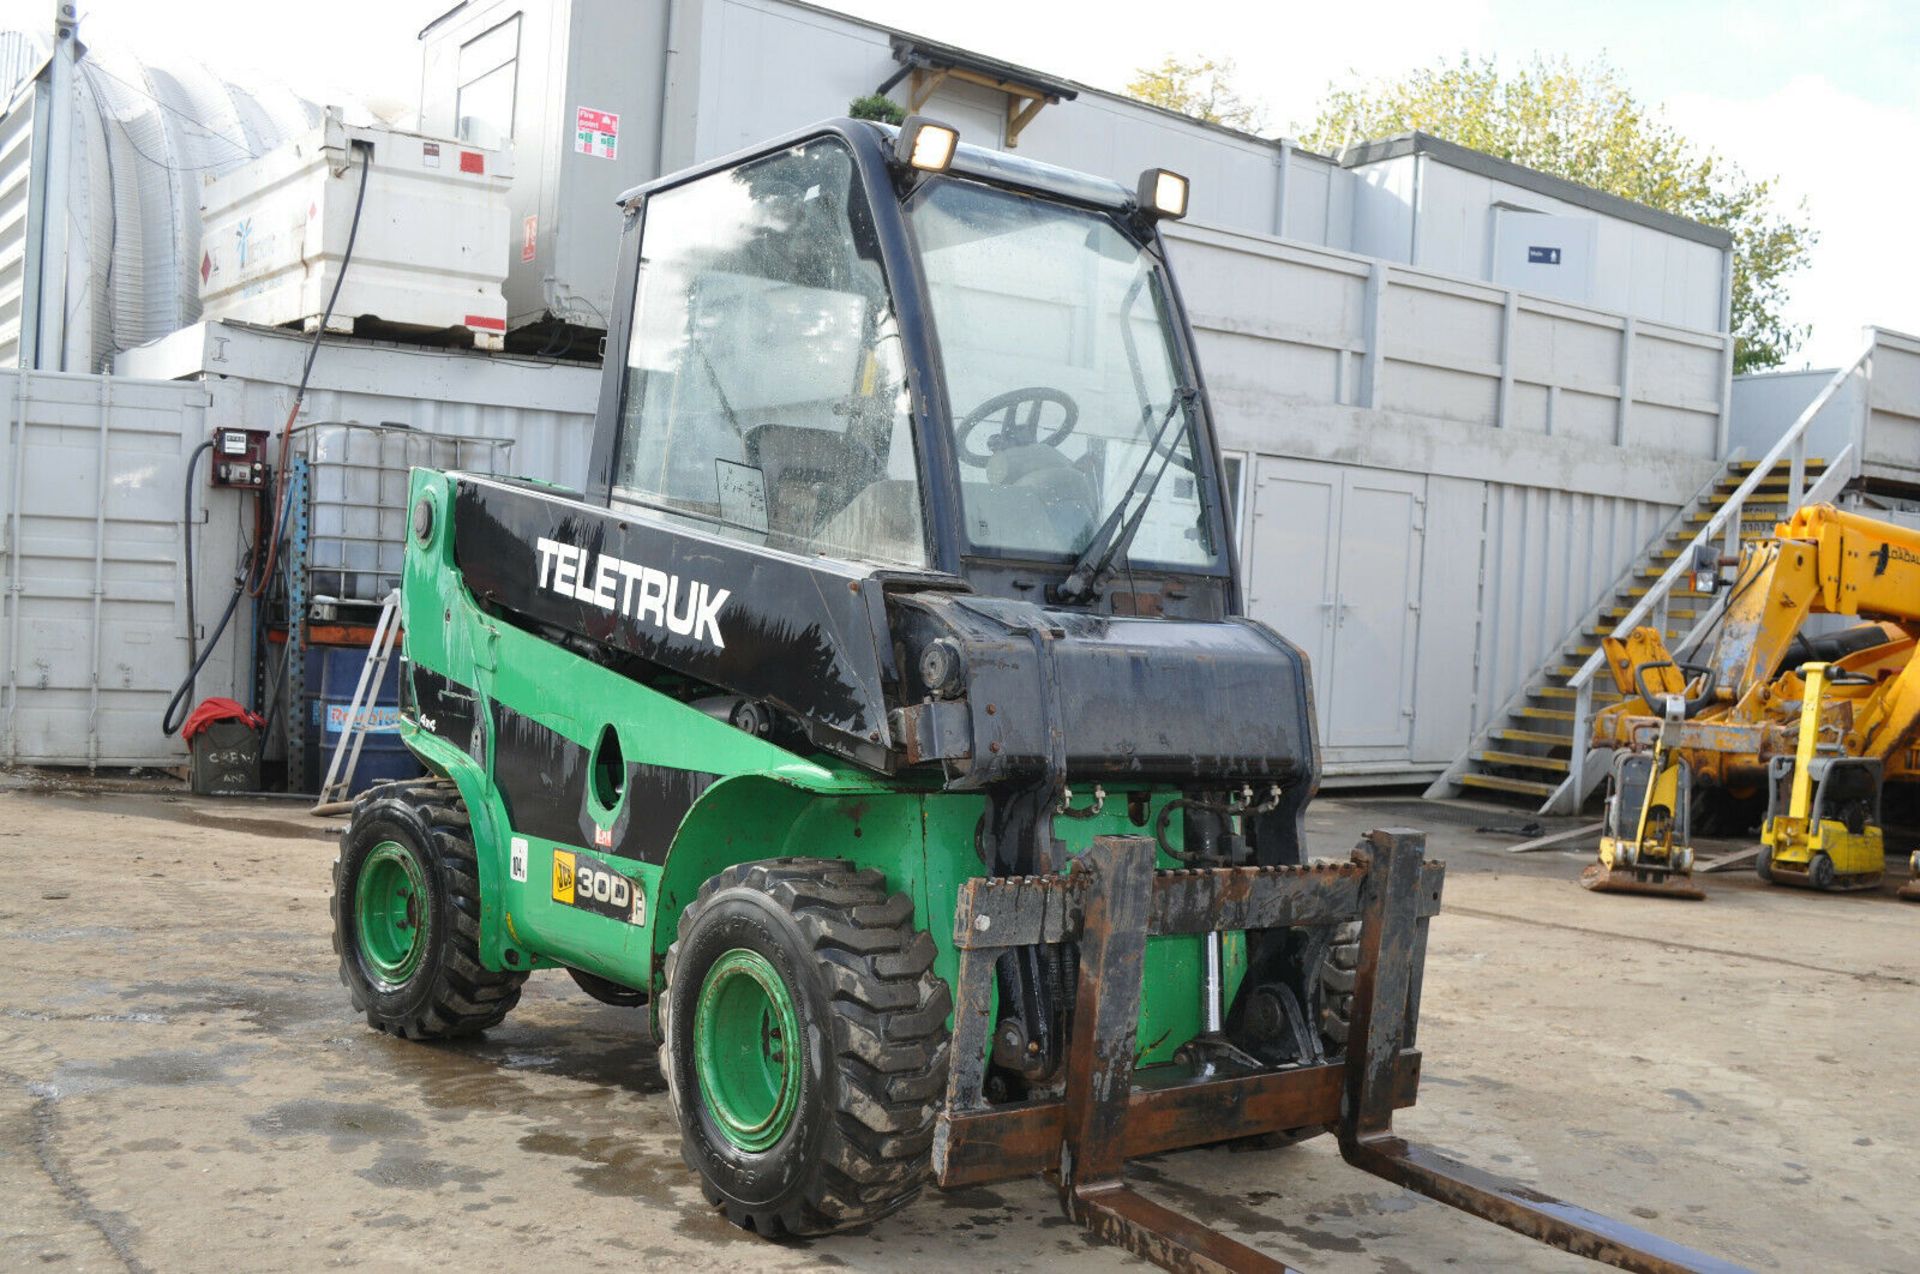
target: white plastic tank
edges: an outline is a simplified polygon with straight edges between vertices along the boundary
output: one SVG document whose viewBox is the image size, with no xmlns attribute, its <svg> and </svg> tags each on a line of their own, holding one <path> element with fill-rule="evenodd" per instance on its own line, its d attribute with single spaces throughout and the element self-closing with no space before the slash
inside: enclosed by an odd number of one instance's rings
<svg viewBox="0 0 1920 1274">
<path fill-rule="evenodd" d="M 0 312 L 0 365 L 19 365 L 30 351 L 32 364 L 45 370 L 103 370 L 116 352 L 189 326 L 200 317 L 201 193 L 204 181 L 248 162 L 320 124 L 321 108 L 285 89 L 240 87 L 190 60 L 146 61 L 130 50 L 85 44 L 36 57 L 49 43 L 42 34 L 0 32 L 0 83 L 12 88 L 0 124 Z M 65 300 L 39 327 L 40 341 L 22 340 L 22 314 L 32 307 L 36 286 L 42 295 Z M 72 56 L 64 86 L 52 62 L 59 56 Z M 67 102 L 64 131 L 53 117 L 63 92 Z M 58 140 L 68 139 L 63 173 Z M 37 198 L 53 199 L 42 218 Z"/>
<path fill-rule="evenodd" d="M 508 265 L 510 160 L 505 152 L 383 127 L 346 125 L 337 109 L 329 106 L 323 126 L 207 183 L 202 192 L 201 299 L 205 318 L 314 329 L 325 318 L 330 331 L 368 335 L 396 332 L 445 334 L 481 349 L 500 350 L 508 325 L 503 287 Z"/>
</svg>

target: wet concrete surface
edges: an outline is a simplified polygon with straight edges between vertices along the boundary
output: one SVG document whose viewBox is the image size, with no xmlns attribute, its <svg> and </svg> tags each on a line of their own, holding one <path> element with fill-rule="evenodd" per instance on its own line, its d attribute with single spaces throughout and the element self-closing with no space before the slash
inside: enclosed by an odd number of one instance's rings
<svg viewBox="0 0 1920 1274">
<path fill-rule="evenodd" d="M 427 1047 L 373 1034 L 349 1011 L 327 936 L 327 827 L 283 803 L 194 801 L 159 785 L 0 782 L 1 945 L 10 966 L 0 999 L 0 1270 L 588 1268 L 1089 1270 L 1139 1264 L 1083 1238 L 1038 1180 L 928 1196 L 870 1231 L 781 1247 L 730 1228 L 705 1205 L 685 1168 L 643 1015 L 590 1001 L 560 972 L 537 975 L 508 1022 L 478 1041 Z M 1524 824 L 1528 816 L 1394 798 L 1322 800 L 1310 816 L 1317 850 L 1340 856 L 1366 826 L 1425 825 L 1450 868 L 1445 911 L 1433 926 L 1420 1043 L 1427 1059 L 1421 1105 L 1399 1117 L 1402 1132 L 1470 1161 L 1758 1269 L 1913 1270 L 1920 1232 L 1912 1186 L 1920 1133 L 1920 907 L 1883 896 L 1824 897 L 1763 886 L 1748 873 L 1706 877 L 1709 902 L 1593 897 L 1576 888 L 1582 854 L 1505 855 L 1514 838 L 1473 829 Z M 1135 1165 L 1132 1179 L 1152 1195 L 1308 1271 L 1571 1270 L 1583 1264 L 1346 1168 L 1324 1139 L 1281 1150 L 1182 1152 Z"/>
</svg>

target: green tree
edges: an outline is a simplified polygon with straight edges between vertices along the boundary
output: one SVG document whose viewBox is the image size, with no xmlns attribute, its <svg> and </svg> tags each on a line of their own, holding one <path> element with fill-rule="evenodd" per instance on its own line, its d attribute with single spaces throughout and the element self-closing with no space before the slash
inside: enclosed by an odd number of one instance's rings
<svg viewBox="0 0 1920 1274">
<path fill-rule="evenodd" d="M 1124 93 L 1147 103 L 1241 131 L 1257 133 L 1265 127 L 1264 115 L 1259 107 L 1243 98 L 1233 84 L 1235 65 L 1231 59 L 1196 58 L 1188 61 L 1170 55 L 1156 67 L 1140 67 Z"/>
<path fill-rule="evenodd" d="M 879 94 L 870 94 L 852 99 L 848 108 L 848 116 L 853 119 L 872 120 L 898 125 L 904 121 L 906 113 L 904 108 L 887 96 Z"/>
<path fill-rule="evenodd" d="M 1731 324 L 1736 338 L 1735 371 L 1777 367 L 1811 330 L 1784 320 L 1788 277 L 1805 265 L 1817 237 L 1804 202 L 1783 212 L 1775 196 L 1775 180 L 1756 180 L 1712 150 L 1695 145 L 1628 91 L 1615 68 L 1601 59 L 1585 65 L 1536 56 L 1516 71 L 1505 72 L 1492 60 L 1442 61 L 1397 81 L 1330 89 L 1313 124 L 1301 132 L 1301 144 L 1332 154 L 1352 143 L 1417 129 L 1459 144 L 1729 231 L 1735 240 Z"/>
</svg>

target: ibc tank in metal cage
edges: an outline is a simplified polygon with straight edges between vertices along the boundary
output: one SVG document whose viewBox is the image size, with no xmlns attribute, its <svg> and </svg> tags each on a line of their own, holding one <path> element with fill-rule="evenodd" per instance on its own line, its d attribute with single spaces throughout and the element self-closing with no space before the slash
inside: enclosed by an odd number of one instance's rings
<svg viewBox="0 0 1920 1274">
<path fill-rule="evenodd" d="M 399 585 L 411 509 L 408 500 L 410 468 L 419 467 L 491 474 L 502 473 L 511 439 L 430 434 L 395 424 L 371 425 L 343 422 L 306 425 L 298 433 L 308 470 L 306 592 L 310 603 L 356 611 L 377 606 Z"/>
</svg>

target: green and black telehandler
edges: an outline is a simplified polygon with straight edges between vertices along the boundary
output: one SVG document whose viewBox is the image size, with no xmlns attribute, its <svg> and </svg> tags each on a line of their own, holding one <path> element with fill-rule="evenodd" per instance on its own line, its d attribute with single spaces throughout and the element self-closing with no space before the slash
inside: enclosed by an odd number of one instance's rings
<svg viewBox="0 0 1920 1274">
<path fill-rule="evenodd" d="M 1276 1262 L 1129 1190 L 1125 1160 L 1178 1147 L 1335 1131 L 1345 1158 L 1365 1170 L 1581 1255 L 1647 1271 L 1731 1266 L 1399 1140 L 1391 1116 L 1415 1101 L 1421 965 L 1444 874 L 1413 831 L 1372 831 L 1347 862 L 1308 863 L 1303 818 L 1320 770 L 1307 666 L 1299 648 L 1245 616 L 1211 415 L 1158 225 L 1186 213 L 1186 180 L 1155 168 L 1134 189 L 959 143 L 955 130 L 917 117 L 900 126 L 834 121 L 631 191 L 587 489 L 416 469 L 404 577 L 403 736 L 435 778 L 376 787 L 357 801 L 334 876 L 341 977 L 373 1027 L 415 1040 L 455 1037 L 500 1023 L 532 970 L 565 967 L 590 995 L 648 1011 L 690 1167 L 731 1222 L 773 1238 L 875 1223 L 933 1184 L 944 1188 L 1047 1173 L 1071 1217 L 1169 1268 L 1280 1269 Z"/>
</svg>

